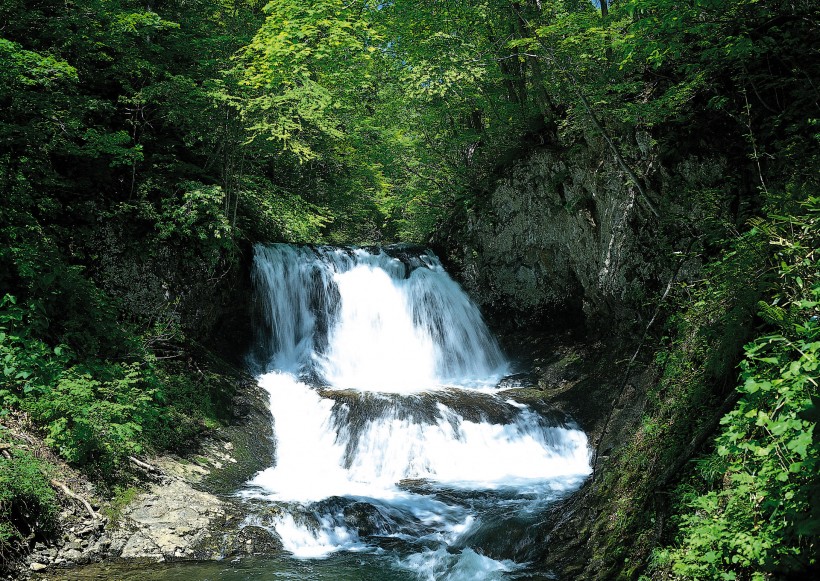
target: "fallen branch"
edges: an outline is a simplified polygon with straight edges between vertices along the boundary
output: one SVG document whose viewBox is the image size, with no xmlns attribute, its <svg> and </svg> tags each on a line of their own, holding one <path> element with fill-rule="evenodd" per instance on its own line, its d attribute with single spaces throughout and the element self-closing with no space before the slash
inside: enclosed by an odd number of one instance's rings
<svg viewBox="0 0 820 581">
<path fill-rule="evenodd" d="M 51 479 L 50 484 L 55 487 L 60 489 L 67 496 L 82 503 L 91 518 L 95 520 L 99 518 L 97 514 L 86 499 L 75 493 L 65 484 L 55 479 Z"/>
<path fill-rule="evenodd" d="M 130 461 L 138 467 L 150 472 L 158 474 L 162 474 L 162 470 L 154 466 L 140 460 L 132 456 L 128 456 L 129 461 Z"/>
</svg>

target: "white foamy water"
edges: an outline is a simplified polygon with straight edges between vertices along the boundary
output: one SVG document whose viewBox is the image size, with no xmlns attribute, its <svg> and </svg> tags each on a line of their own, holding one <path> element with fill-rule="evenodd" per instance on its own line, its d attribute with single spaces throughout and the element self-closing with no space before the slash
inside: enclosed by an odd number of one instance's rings
<svg viewBox="0 0 820 581">
<path fill-rule="evenodd" d="M 258 347 L 254 359 L 261 370 L 285 370 L 300 374 L 314 372 L 325 382 L 337 388 L 384 392 L 418 392 L 446 384 L 494 384 L 510 371 L 496 342 L 484 324 L 477 308 L 442 268 L 437 258 L 429 253 L 400 256 L 404 261 L 382 252 L 372 253 L 365 250 L 323 247 L 318 249 L 279 244 L 256 247 L 253 276 L 257 290 L 261 324 L 258 329 Z"/>
<path fill-rule="evenodd" d="M 425 326 L 414 324 L 413 314 L 408 303 L 407 284 L 397 284 L 387 271 L 374 265 L 362 264 L 343 272 L 335 273 L 333 278 L 341 297 L 337 321 L 329 333 L 327 352 L 318 358 L 321 375 L 333 386 L 342 389 L 356 389 L 382 391 L 415 391 L 432 388 L 437 383 L 435 362 L 439 356 L 434 342 Z"/>
<path fill-rule="evenodd" d="M 297 523 L 293 515 L 285 513 L 274 517 L 271 522 L 281 539 L 283 548 L 288 551 L 295 557 L 303 559 L 325 557 L 330 554 L 341 550 L 354 551 L 363 550 L 367 548 L 360 540 L 357 533 L 342 525 L 338 525 L 334 519 L 330 516 L 318 519 L 313 527 L 304 523 Z"/>
<path fill-rule="evenodd" d="M 460 553 L 453 554 L 441 547 L 436 550 L 428 550 L 411 555 L 399 562 L 399 566 L 416 574 L 419 579 L 427 581 L 450 581 L 479 580 L 486 581 L 503 579 L 503 573 L 518 570 L 520 566 L 509 560 L 500 561 L 491 559 L 467 548 Z"/>
<path fill-rule="evenodd" d="M 492 388 L 510 369 L 475 306 L 429 252 L 401 249 L 390 252 L 277 245 L 256 248 L 254 274 L 261 322 L 253 360 L 260 370 L 259 383 L 269 394 L 276 444 L 274 464 L 251 479 L 244 495 L 275 503 L 280 509 L 268 517 L 253 516 L 253 523 L 277 531 L 284 548 L 298 558 L 320 558 L 339 551 L 395 551 L 395 568 L 419 579 L 499 579 L 521 567 L 511 559 L 494 560 L 481 554 L 483 546 L 472 546 L 469 542 L 492 543 L 495 520 L 522 532 L 534 525 L 533 516 L 559 496 L 578 487 L 591 470 L 586 434 L 569 425 L 553 425 L 527 406 L 498 397 Z"/>
</svg>

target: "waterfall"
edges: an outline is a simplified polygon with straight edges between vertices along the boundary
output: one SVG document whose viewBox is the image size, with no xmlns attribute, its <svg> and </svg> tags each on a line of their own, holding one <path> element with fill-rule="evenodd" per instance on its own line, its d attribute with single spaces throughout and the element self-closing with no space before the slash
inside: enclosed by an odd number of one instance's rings
<svg viewBox="0 0 820 581">
<path fill-rule="evenodd" d="M 261 315 L 255 359 L 257 368 L 283 370 L 305 375 L 314 374 L 335 388 L 381 391 L 418 391 L 449 383 L 492 383 L 507 372 L 506 364 L 495 340 L 486 327 L 477 308 L 447 274 L 432 252 L 410 254 L 397 247 L 390 252 L 326 247 L 314 248 L 277 244 L 256 247 L 253 271 Z"/>
<path fill-rule="evenodd" d="M 477 309 L 431 251 L 406 245 L 377 249 L 277 245 L 256 245 L 253 272 L 257 311 L 256 346 L 249 358 L 269 396 L 276 443 L 273 466 L 257 474 L 244 489 L 244 496 L 272 504 L 277 510 L 250 516 L 248 522 L 271 529 L 295 558 L 317 558 L 347 551 L 394 556 L 391 567 L 413 579 L 501 578 L 523 566 L 519 554 L 498 554 L 511 535 L 525 537 L 549 502 L 578 487 L 591 470 L 586 435 L 569 422 L 555 423 L 501 393 L 496 386 L 511 369 Z"/>
</svg>

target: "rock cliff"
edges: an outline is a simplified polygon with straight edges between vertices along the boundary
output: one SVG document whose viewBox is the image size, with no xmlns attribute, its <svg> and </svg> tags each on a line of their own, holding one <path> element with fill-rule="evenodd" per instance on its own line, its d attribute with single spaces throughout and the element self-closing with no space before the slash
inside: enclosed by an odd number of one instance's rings
<svg viewBox="0 0 820 581">
<path fill-rule="evenodd" d="M 649 187 L 643 187 L 652 201 L 647 201 L 618 166 L 609 149 L 594 139 L 570 147 L 534 149 L 505 171 L 473 207 L 456 216 L 447 236 L 438 241 L 465 287 L 489 315 L 504 312 L 506 321 L 517 326 L 559 319 L 570 324 L 587 323 L 597 328 L 599 321 L 629 323 L 646 308 L 646 301 L 659 294 L 680 265 L 678 258 L 696 233 L 670 229 L 671 217 L 690 216 L 689 223 L 702 217 L 714 219 L 728 210 L 724 207 L 707 207 L 686 193 L 716 188 L 723 177 L 724 164 L 718 157 L 704 158 L 694 155 L 661 165 L 646 136 L 633 145 L 635 164 Z M 699 264 L 690 260 L 683 268 L 678 279 L 694 275 Z"/>
</svg>

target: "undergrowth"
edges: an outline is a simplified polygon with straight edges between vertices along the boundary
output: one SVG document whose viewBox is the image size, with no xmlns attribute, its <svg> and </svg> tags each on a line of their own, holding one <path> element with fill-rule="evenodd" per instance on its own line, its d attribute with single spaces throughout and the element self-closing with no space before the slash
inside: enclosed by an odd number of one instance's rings
<svg viewBox="0 0 820 581">
<path fill-rule="evenodd" d="M 35 457 L 31 452 L 18 448 L 11 438 L 0 428 L 0 446 L 4 452 L 0 457 L 0 566 L 13 560 L 18 554 L 23 543 L 36 539 L 41 539 L 52 531 L 56 525 L 58 506 L 56 495 L 49 482 L 50 465 Z"/>
<path fill-rule="evenodd" d="M 678 288 L 674 305 L 652 364 L 659 377 L 648 390 L 642 417 L 633 437 L 613 453 L 612 464 L 597 483 L 597 495 L 611 503 L 591 529 L 612 550 L 603 556 L 602 571 L 619 571 L 619 578 L 634 578 L 643 573 L 651 579 L 763 579 L 817 569 L 820 525 L 820 477 L 818 473 L 818 371 L 820 352 L 820 199 L 811 198 L 789 217 L 771 214 L 753 222 L 749 230 L 728 242 L 728 251 L 705 267 L 702 281 Z"/>
<path fill-rule="evenodd" d="M 701 282 L 678 285 L 674 305 L 668 316 L 651 365 L 655 379 L 649 381 L 642 415 L 633 436 L 613 452 L 610 465 L 596 483 L 596 496 L 607 499 L 606 513 L 593 524 L 592 533 L 609 549 L 602 556 L 601 580 L 614 571 L 620 571 L 620 578 L 632 578 L 641 570 L 658 539 L 664 524 L 665 496 L 658 491 L 672 481 L 699 444 L 714 428 L 723 408 L 732 401 L 730 378 L 754 315 L 755 305 L 762 292 L 762 283 L 758 283 L 765 258 L 765 242 L 757 233 L 748 233 L 732 241 L 730 250 L 721 261 L 707 266 Z"/>
<path fill-rule="evenodd" d="M 766 300 L 757 304 L 764 332 L 745 346 L 736 393 L 738 402 L 720 419 L 720 429 L 708 452 L 694 462 L 691 476 L 683 481 L 674 492 L 674 542 L 654 552 L 649 573 L 655 578 L 698 579 L 763 579 L 818 572 L 820 527 L 820 436 L 816 427 L 820 416 L 820 392 L 818 388 L 820 355 L 820 198 L 809 198 L 801 215 L 790 217 L 773 216 L 755 223 L 755 232 L 766 239 L 773 250 L 772 287 Z"/>
</svg>

